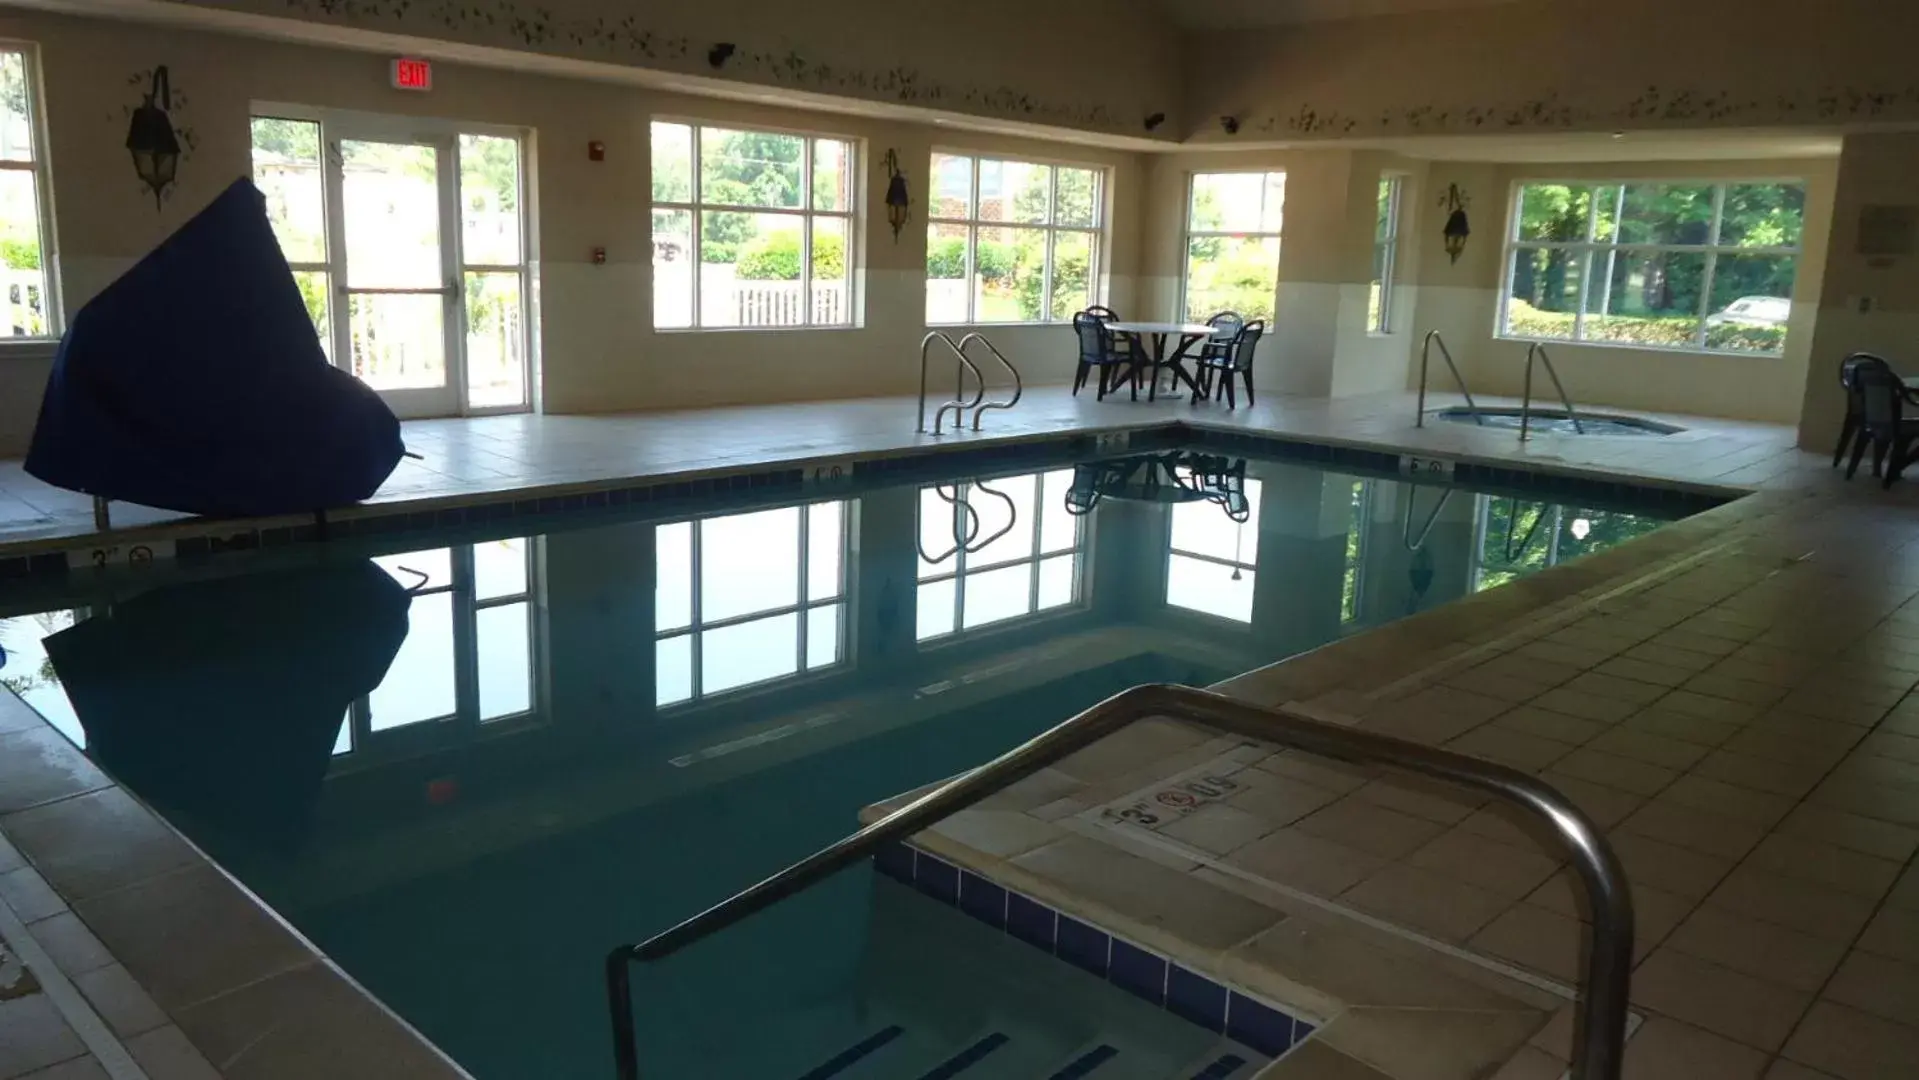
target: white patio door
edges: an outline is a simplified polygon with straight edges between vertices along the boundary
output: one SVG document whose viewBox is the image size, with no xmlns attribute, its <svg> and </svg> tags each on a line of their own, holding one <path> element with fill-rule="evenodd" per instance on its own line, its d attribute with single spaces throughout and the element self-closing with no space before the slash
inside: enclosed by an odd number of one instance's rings
<svg viewBox="0 0 1919 1080">
<path fill-rule="evenodd" d="M 329 205 L 339 208 L 329 219 L 333 285 L 332 354 L 336 361 L 380 394 L 402 419 L 460 415 L 465 384 L 459 239 L 458 176 L 454 135 L 408 133 L 397 123 L 364 122 L 329 124 L 326 179 Z"/>
</svg>

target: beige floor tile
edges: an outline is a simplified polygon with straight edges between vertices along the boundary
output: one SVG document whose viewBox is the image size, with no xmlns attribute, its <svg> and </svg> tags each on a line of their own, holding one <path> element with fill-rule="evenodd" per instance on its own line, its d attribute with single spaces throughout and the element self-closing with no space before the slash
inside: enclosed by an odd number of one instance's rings
<svg viewBox="0 0 1919 1080">
<path fill-rule="evenodd" d="M 108 1072 L 95 1058 L 88 1056 L 74 1059 L 24 1076 L 19 1080 L 111 1080 Z"/>
<path fill-rule="evenodd" d="M 1639 706 L 1646 706 L 1669 692 L 1670 687 L 1656 682 L 1640 680 L 1593 671 L 1577 677 L 1566 684 L 1565 689 L 1571 692 L 1613 698 Z"/>
<path fill-rule="evenodd" d="M 1567 1064 L 1532 1046 L 1523 1046 L 1492 1076 L 1491 1080 L 1563 1080 L 1567 1071 Z"/>
<path fill-rule="evenodd" d="M 1442 835 L 1413 853 L 1407 860 L 1409 864 L 1462 881 L 1515 901 L 1531 892 L 1555 871 L 1560 861 L 1536 849 L 1516 847 L 1480 836 L 1461 827 Z"/>
<path fill-rule="evenodd" d="M 1663 710 L 1712 720 L 1729 721 L 1749 721 L 1760 713 L 1761 707 L 1748 703 L 1682 689 L 1673 692 L 1658 700 L 1657 706 Z"/>
<path fill-rule="evenodd" d="M 1341 794 L 1349 793 L 1374 779 L 1376 771 L 1315 756 L 1298 751 L 1286 751 L 1261 760 L 1255 767 L 1259 770 L 1299 781 L 1315 787 Z"/>
<path fill-rule="evenodd" d="M 1267 880 L 1322 896 L 1335 896 L 1376 871 L 1386 862 L 1384 858 L 1288 828 L 1282 829 L 1231 853 L 1225 861 Z"/>
<path fill-rule="evenodd" d="M 1655 951 L 1634 973 L 1632 990 L 1634 1003 L 1761 1050 L 1776 1052 L 1812 1000 L 1812 995 L 1787 989 L 1687 955 L 1668 945 Z"/>
<path fill-rule="evenodd" d="M 1810 716 L 1837 720 L 1857 725 L 1870 725 L 1881 719 L 1890 708 L 1892 701 L 1864 701 L 1833 696 L 1833 687 L 1797 689 L 1776 703 L 1778 709 Z"/>
<path fill-rule="evenodd" d="M 1831 1075 L 1782 1058 L 1774 1060 L 1763 1076 L 1763 1080 L 1838 1080 Z"/>
<path fill-rule="evenodd" d="M 1332 1048 L 1321 1040 L 1316 1039 L 1303 1044 L 1272 1066 L 1258 1074 L 1258 1080 L 1395 1080 L 1378 1070 Z"/>
<path fill-rule="evenodd" d="M 128 1040 L 126 1047 L 151 1080 L 224 1080 L 179 1028 L 170 1025 L 147 1032 Z"/>
<path fill-rule="evenodd" d="M 1823 1000 L 1812 1007 L 1783 1050 L 1786 1058 L 1821 1070 L 1841 1080 L 1911 1080 L 1914 1062 L 1919 1062 L 1919 1029 L 1897 1024 Z"/>
<path fill-rule="evenodd" d="M 1564 665 L 1581 671 L 1589 669 L 1612 658 L 1616 650 L 1588 648 L 1549 641 L 1542 640 L 1529 643 L 1514 650 L 1513 655 L 1529 660 L 1539 660 Z"/>
<path fill-rule="evenodd" d="M 1885 906 L 1906 910 L 1919 911 L 1919 866 L 1908 866 L 1884 901 Z"/>
<path fill-rule="evenodd" d="M 1446 745 L 1449 749 L 1530 772 L 1543 770 L 1578 747 L 1574 744 L 1488 724 L 1456 738 Z"/>
<path fill-rule="evenodd" d="M 29 856 L 52 885 L 74 902 L 188 865 L 198 857 L 175 832 L 118 787 L 113 787 L 66 799 L 7 816 L 4 825 L 21 851 Z"/>
<path fill-rule="evenodd" d="M 1215 803 L 1203 807 L 1170 824 L 1156 829 L 1159 834 L 1182 842 L 1215 855 L 1223 855 L 1276 830 L 1281 824 L 1223 803 Z"/>
<path fill-rule="evenodd" d="M 1863 928 L 1875 908 L 1872 902 L 1844 892 L 1743 866 L 1734 870 L 1709 897 L 1710 902 L 1725 909 L 1813 935 L 1849 940 Z"/>
<path fill-rule="evenodd" d="M 1885 895 L 1901 873 L 1901 863 L 1851 851 L 1826 842 L 1790 835 L 1774 835 L 1761 842 L 1745 860 L 1748 865 L 1787 877 L 1818 883 L 1874 901 Z"/>
<path fill-rule="evenodd" d="M 1858 949 L 1904 961 L 1911 964 L 1919 964 L 1919 912 L 1887 906 L 1880 909 L 1857 942 Z"/>
<path fill-rule="evenodd" d="M 1585 930 L 1576 918 L 1528 903 L 1522 903 L 1509 908 L 1471 938 L 1470 945 L 1475 950 L 1495 956 L 1570 984 L 1578 981 L 1582 941 Z"/>
<path fill-rule="evenodd" d="M 1737 861 L 1754 847 L 1767 832 L 1764 826 L 1669 800 L 1662 796 L 1652 800 L 1619 825 L 1616 830 L 1645 836 L 1691 850 Z"/>
<path fill-rule="evenodd" d="M 74 977 L 73 981 L 96 1011 L 118 1037 L 128 1038 L 156 1028 L 167 1022 L 167 1017 L 121 965 L 114 963 Z"/>
<path fill-rule="evenodd" d="M 1314 917 L 1291 918 L 1244 945 L 1229 951 L 1220 961 L 1220 975 L 1255 991 L 1331 1017 L 1351 1006 L 1509 1010 L 1521 1006 L 1514 999 L 1440 969 L 1424 957 L 1435 955 L 1421 945 L 1414 954 L 1391 950 L 1361 936 L 1351 919 Z"/>
<path fill-rule="evenodd" d="M 1358 790 L 1357 797 L 1380 806 L 1429 821 L 1450 825 L 1462 821 L 1488 802 L 1487 797 L 1454 786 L 1407 775 L 1389 775 L 1366 785 Z"/>
<path fill-rule="evenodd" d="M 1016 855 L 1054 841 L 1066 834 L 1061 827 L 1024 813 L 976 806 L 959 812 L 939 823 L 935 831 L 983 854 L 1002 858 Z"/>
<path fill-rule="evenodd" d="M 68 740 L 50 727 L 45 725 L 0 736 L 0 815 L 108 786 L 108 778 Z"/>
<path fill-rule="evenodd" d="M 85 1051 L 85 1046 L 66 1024 L 52 1004 L 52 999 L 42 992 L 10 1000 L 0 1000 L 0 1076 L 18 1076 L 81 1056 Z"/>
<path fill-rule="evenodd" d="M 1831 762 L 1815 761 L 1809 762 L 1794 756 L 1785 761 L 1721 748 L 1708 755 L 1692 768 L 1692 774 L 1796 799 L 1812 791 L 1831 767 Z"/>
<path fill-rule="evenodd" d="M 1625 728 L 1710 747 L 1717 747 L 1744 728 L 1744 721 L 1717 720 L 1666 710 L 1655 706 L 1636 713 L 1622 723 Z"/>
<path fill-rule="evenodd" d="M 1192 727 L 1167 720 L 1147 719 L 1133 724 L 1071 755 L 1053 767 L 1057 772 L 1086 783 L 1095 783 L 1127 773 L 1203 743 L 1209 737 Z"/>
<path fill-rule="evenodd" d="M 1553 770 L 1549 770 L 1541 775 L 1542 779 L 1569 799 L 1596 824 L 1603 829 L 1609 828 L 1621 821 L 1648 801 L 1647 796 L 1614 788 Z"/>
<path fill-rule="evenodd" d="M 1239 778 L 1243 786 L 1226 801 L 1228 805 L 1272 823 L 1275 828 L 1290 824 L 1339 798 L 1339 793 L 1303 782 L 1255 769 L 1242 771 Z"/>
<path fill-rule="evenodd" d="M 1537 697 L 1531 702 L 1534 706 L 1585 719 L 1608 723 L 1617 723 L 1636 711 L 1640 706 L 1630 702 L 1593 693 L 1572 690 L 1569 684 Z"/>
<path fill-rule="evenodd" d="M 1686 775 L 1660 793 L 1660 800 L 1716 813 L 1766 827 L 1775 826 L 1793 807 L 1795 802 L 1790 798 L 1696 775 Z"/>
<path fill-rule="evenodd" d="M 1438 873 L 1394 862 L 1380 869 L 1376 874 L 1340 895 L 1343 903 L 1450 941 L 1464 941 L 1514 901 L 1501 895 Z"/>
<path fill-rule="evenodd" d="M 1399 1080 L 1466 1080 L 1485 1075 L 1509 1058 L 1547 1020 L 1546 1014 L 1534 1011 L 1498 1012 L 1474 1012 L 1439 1009 L 1362 1009 L 1353 1009 L 1318 1034 L 1317 1040 Z"/>
<path fill-rule="evenodd" d="M 1549 660 L 1540 657 L 1513 653 L 1490 660 L 1469 670 L 1508 679 L 1540 684 L 1542 691 L 1564 683 L 1579 674 L 1584 668 L 1579 665 Z"/>
<path fill-rule="evenodd" d="M 1723 658 L 1721 654 L 1682 648 L 1668 644 L 1663 644 L 1656 638 L 1651 642 L 1638 646 L 1621 654 L 1621 659 L 1647 662 L 1664 667 L 1678 668 L 1687 671 L 1688 675 L 1709 669 Z"/>
<path fill-rule="evenodd" d="M 1621 725 L 1597 737 L 1588 744 L 1593 750 L 1677 770 L 1685 770 L 1709 753 L 1709 748 L 1696 743 L 1667 738 Z"/>
<path fill-rule="evenodd" d="M 1036 876 L 1075 896 L 1094 898 L 1100 906 L 1141 923 L 1149 924 L 1200 949 L 1221 949 L 1246 940 L 1280 920 L 1281 913 L 1179 871 L 1149 861 L 1092 838 L 1072 836 L 1015 858 L 1009 865 Z"/>
<path fill-rule="evenodd" d="M 1890 732 L 1875 732 L 1862 741 L 1860 749 L 1875 756 L 1887 757 L 1906 762 L 1919 764 L 1919 738 Z"/>
<path fill-rule="evenodd" d="M 1555 684 L 1550 681 L 1537 681 L 1489 669 L 1482 665 L 1447 677 L 1444 685 L 1480 695 L 1514 703 L 1524 702 L 1551 688 Z"/>
<path fill-rule="evenodd" d="M 1647 796 L 1655 795 L 1679 777 L 1676 770 L 1583 748 L 1567 756 L 1555 764 L 1555 771 L 1609 787 Z"/>
<path fill-rule="evenodd" d="M 1824 998 L 1919 1030 L 1919 966 L 1865 951 L 1854 951 L 1848 955 L 1822 994 Z"/>
<path fill-rule="evenodd" d="M 0 873 L 0 900 L 4 900 L 23 921 L 30 922 L 51 917 L 67 910 L 66 904 L 38 872 L 29 866 L 23 866 L 6 873 Z"/>
<path fill-rule="evenodd" d="M 1663 890 L 1634 882 L 1629 885 L 1634 911 L 1634 954 L 1636 959 L 1646 956 L 1672 932 L 1696 906 L 1693 901 Z M 1526 902 L 1582 921 L 1589 921 L 1590 913 L 1583 889 L 1568 871 L 1563 871 L 1549 880 L 1527 898 Z"/>
<path fill-rule="evenodd" d="M 1634 657 L 1629 653 L 1605 662 L 1595 669 L 1598 674 L 1617 677 L 1657 686 L 1676 687 L 1693 676 L 1695 670 L 1686 666 L 1673 665 Z"/>
<path fill-rule="evenodd" d="M 1763 706 L 1770 705 L 1785 697 L 1788 691 L 1786 687 L 1770 681 L 1758 681 L 1726 674 L 1716 668 L 1689 680 L 1680 688 L 1696 693 Z"/>
<path fill-rule="evenodd" d="M 182 1011 L 179 1025 L 214 1061 L 219 1061 L 225 1080 L 336 1080 L 341 1077 L 451 1079 L 456 1072 L 344 979 L 322 964 L 311 964 Z"/>
<path fill-rule="evenodd" d="M 1623 1063 L 1622 1080 L 1757 1080 L 1767 1063 L 1767 1056 L 1759 1051 L 1693 1026 L 1660 1016 L 1655 1016 L 1646 1020 L 1628 1043 Z"/>
<path fill-rule="evenodd" d="M 112 962 L 112 956 L 78 917 L 69 911 L 29 924 L 29 931 L 57 967 L 70 976 L 81 974 Z"/>
<path fill-rule="evenodd" d="M 1443 831 L 1444 825 L 1385 808 L 1356 795 L 1347 797 L 1299 821 L 1293 828 L 1301 832 L 1347 846 L 1386 859 L 1402 858 Z"/>
<path fill-rule="evenodd" d="M 1734 867 L 1732 860 L 1690 850 L 1662 840 L 1627 832 L 1615 832 L 1608 839 L 1632 882 L 1661 889 L 1686 898 L 1699 899 L 1709 894 Z"/>
<path fill-rule="evenodd" d="M 1801 992 L 1817 992 L 1847 953 L 1845 941 L 1812 936 L 1709 906 L 1695 910 L 1666 940 L 1665 946 Z"/>
<path fill-rule="evenodd" d="M 1525 705 L 1503 714 L 1491 722 L 1491 728 L 1512 730 L 1565 743 L 1582 744 L 1610 729 L 1607 723 L 1574 717 L 1529 705 Z"/>
</svg>

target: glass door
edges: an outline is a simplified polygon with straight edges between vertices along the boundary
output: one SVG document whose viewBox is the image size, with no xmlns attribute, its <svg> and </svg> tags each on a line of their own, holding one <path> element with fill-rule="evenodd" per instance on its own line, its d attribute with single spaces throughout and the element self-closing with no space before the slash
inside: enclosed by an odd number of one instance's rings
<svg viewBox="0 0 1919 1080">
<path fill-rule="evenodd" d="M 328 181 L 332 205 L 340 209 L 331 219 L 335 287 L 332 354 L 340 364 L 381 394 L 400 417 L 453 416 L 462 412 L 463 362 L 458 333 L 461 321 L 458 259 L 454 247 L 458 224 L 451 211 L 458 203 L 452 139 L 393 133 L 347 125 L 330 125 Z"/>
</svg>

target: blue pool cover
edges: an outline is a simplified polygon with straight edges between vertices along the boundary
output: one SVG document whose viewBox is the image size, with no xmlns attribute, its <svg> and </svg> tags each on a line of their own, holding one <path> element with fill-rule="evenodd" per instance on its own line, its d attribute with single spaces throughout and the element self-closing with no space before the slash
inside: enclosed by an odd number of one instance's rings
<svg viewBox="0 0 1919 1080">
<path fill-rule="evenodd" d="M 312 511 L 364 500 L 389 476 L 403 452 L 398 421 L 383 401 L 359 380 L 328 362 L 266 214 L 264 196 L 242 178 L 77 313 L 63 339 L 47 386 L 25 469 L 56 486 L 113 499 L 203 515 L 250 516 Z"/>
</svg>

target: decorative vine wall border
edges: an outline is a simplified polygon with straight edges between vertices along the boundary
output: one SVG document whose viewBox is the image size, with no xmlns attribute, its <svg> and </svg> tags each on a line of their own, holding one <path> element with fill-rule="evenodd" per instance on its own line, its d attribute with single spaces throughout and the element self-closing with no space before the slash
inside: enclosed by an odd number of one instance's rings
<svg viewBox="0 0 1919 1080">
<path fill-rule="evenodd" d="M 1553 93 L 1515 103 L 1499 105 L 1413 106 L 1360 114 L 1302 104 L 1292 113 L 1266 115 L 1244 126 L 1265 135 L 1455 134 L 1536 130 L 1602 130 L 1610 128 L 1642 128 L 1664 124 L 1756 124 L 1837 123 L 1919 113 L 1919 83 L 1902 87 L 1850 86 L 1768 95 L 1735 94 L 1727 91 L 1650 86 L 1630 100 L 1609 108 L 1577 105 Z"/>
<path fill-rule="evenodd" d="M 567 17 L 531 0 L 278 0 L 286 12 L 306 19 L 359 24 L 400 23 L 412 28 L 469 36 L 505 37 L 522 46 L 548 52 L 565 52 L 582 58 L 669 67 L 693 73 L 713 74 L 704 56 L 710 43 L 646 27 L 637 16 Z M 1011 117 L 1045 124 L 1115 131 L 1131 127 L 1151 109 L 1142 106 L 1117 113 L 1104 104 L 1045 100 L 1015 86 L 956 85 L 940 81 L 909 65 L 875 70 L 817 60 L 794 50 L 763 49 L 741 43 L 723 66 L 726 75 L 777 85 Z"/>
</svg>

